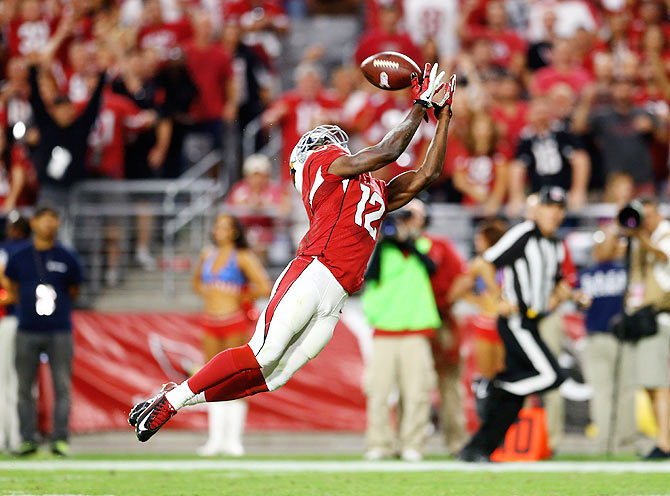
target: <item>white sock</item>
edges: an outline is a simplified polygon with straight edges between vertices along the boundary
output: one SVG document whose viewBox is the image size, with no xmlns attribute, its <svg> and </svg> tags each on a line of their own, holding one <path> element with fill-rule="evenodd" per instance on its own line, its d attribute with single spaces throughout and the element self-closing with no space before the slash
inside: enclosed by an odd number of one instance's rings
<svg viewBox="0 0 670 496">
<path fill-rule="evenodd" d="M 183 406 L 190 406 L 198 404 L 205 403 L 206 402 L 205 395 L 204 391 L 197 394 L 190 399 L 185 402 Z"/>
<path fill-rule="evenodd" d="M 179 410 L 184 406 L 186 402 L 195 396 L 195 393 L 192 392 L 189 387 L 187 381 L 185 381 L 172 390 L 165 394 L 168 401 L 172 406 L 175 410 Z"/>
</svg>

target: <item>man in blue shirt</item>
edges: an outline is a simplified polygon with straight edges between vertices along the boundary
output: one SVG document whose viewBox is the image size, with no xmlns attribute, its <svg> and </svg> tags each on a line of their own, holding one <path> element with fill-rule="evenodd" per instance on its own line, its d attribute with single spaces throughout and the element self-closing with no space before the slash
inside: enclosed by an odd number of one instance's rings
<svg viewBox="0 0 670 496">
<path fill-rule="evenodd" d="M 13 304 L 4 306 L 5 315 L 0 320 L 0 384 L 3 384 L 0 388 L 0 451 L 6 448 L 10 453 L 18 450 L 21 442 L 19 430 L 19 422 L 17 409 L 18 393 L 18 382 L 15 364 L 15 341 L 18 324 Z M 4 273 L 8 258 L 26 244 L 30 234 L 30 228 L 28 220 L 14 211 L 9 214 L 7 221 L 7 239 L 0 244 L 0 276 Z M 4 304 L 7 296 L 7 292 L 0 292 L 0 312 Z"/>
<path fill-rule="evenodd" d="M 612 332 L 613 321 L 622 311 L 627 276 L 625 267 L 621 261 L 626 248 L 619 243 L 614 228 L 608 232 L 600 231 L 595 233 L 593 255 L 595 265 L 580 272 L 579 277 L 579 284 L 582 290 L 592 298 L 592 305 L 586 312 L 585 322 L 588 335 L 584 355 L 584 370 L 587 381 L 592 386 L 593 394 L 590 404 L 591 417 L 597 429 L 596 439 L 601 450 L 605 450 L 608 439 L 613 435 L 614 447 L 634 439 L 636 430 L 634 414 L 635 396 L 635 369 L 633 344 L 625 342 L 619 342 Z M 616 425 L 611 426 L 613 397 L 617 397 Z M 617 352 L 620 353 L 619 370 L 615 370 L 617 362 Z M 619 388 L 614 394 L 615 382 Z M 618 372 L 618 382 L 614 377 Z"/>
<path fill-rule="evenodd" d="M 67 455 L 69 450 L 67 442 L 70 404 L 71 366 L 73 351 L 71 316 L 72 305 L 82 279 L 81 267 L 77 255 L 56 241 L 60 222 L 58 213 L 54 208 L 42 207 L 37 210 L 30 223 L 33 233 L 32 241 L 9 258 L 5 271 L 10 300 L 17 303 L 18 330 L 16 340 L 16 364 L 19 386 L 18 408 L 21 434 L 23 441 L 20 452 L 24 455 L 34 453 L 38 447 L 38 439 L 35 402 L 32 396 L 32 387 L 36 379 L 41 353 L 46 353 L 49 357 L 55 396 L 54 419 L 54 431 L 52 435 L 52 453 L 62 456 Z"/>
</svg>

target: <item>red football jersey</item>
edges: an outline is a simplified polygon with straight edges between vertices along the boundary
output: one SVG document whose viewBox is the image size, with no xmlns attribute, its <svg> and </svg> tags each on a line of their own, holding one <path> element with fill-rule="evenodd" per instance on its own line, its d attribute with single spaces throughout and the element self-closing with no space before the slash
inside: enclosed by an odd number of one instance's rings
<svg viewBox="0 0 670 496">
<path fill-rule="evenodd" d="M 167 60 L 170 56 L 170 51 L 190 39 L 192 35 L 192 29 L 190 24 L 186 18 L 176 22 L 142 26 L 139 31 L 137 37 L 137 44 L 139 49 L 152 49 L 156 51 L 160 60 Z"/>
<path fill-rule="evenodd" d="M 20 18 L 12 20 L 9 24 L 9 31 L 7 37 L 9 51 L 11 57 L 20 56 L 24 56 L 36 52 L 42 51 L 46 46 L 51 36 L 57 28 L 57 22 L 48 20 L 45 16 L 38 20 L 30 22 Z"/>
<path fill-rule="evenodd" d="M 124 175 L 125 143 L 128 130 L 136 130 L 141 129 L 144 122 L 140 115 L 141 109 L 130 99 L 109 91 L 105 91 L 98 117 L 88 139 L 89 148 L 87 158 L 87 168 L 93 175 L 117 179 L 122 179 Z"/>
<path fill-rule="evenodd" d="M 352 294 L 362 286 L 364 273 L 378 237 L 380 225 L 387 211 L 388 194 L 387 185 L 384 181 L 374 178 L 368 172 L 357 177 L 348 179 L 328 173 L 328 169 L 334 160 L 348 153 L 337 145 L 328 145 L 311 152 L 305 163 L 302 175 L 302 200 L 308 215 L 310 226 L 298 249 L 298 255 L 315 256 L 329 269 L 347 292 Z"/>
</svg>

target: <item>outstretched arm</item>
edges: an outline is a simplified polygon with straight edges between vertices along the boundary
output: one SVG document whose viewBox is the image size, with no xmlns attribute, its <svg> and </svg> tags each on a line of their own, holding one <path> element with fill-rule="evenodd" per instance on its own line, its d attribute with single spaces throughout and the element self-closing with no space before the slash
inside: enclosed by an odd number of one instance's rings
<svg viewBox="0 0 670 496">
<path fill-rule="evenodd" d="M 397 160 L 407 147 L 415 134 L 421 121 L 425 114 L 426 110 L 432 106 L 432 97 L 435 92 L 444 73 L 437 75 L 437 63 L 430 69 L 431 65 L 427 63 L 421 85 L 415 75 L 412 80 L 412 91 L 414 99 L 414 104 L 406 118 L 386 135 L 378 144 L 364 149 L 353 155 L 343 155 L 334 160 L 327 172 L 342 177 L 353 177 L 363 173 L 375 171 Z"/>
<path fill-rule="evenodd" d="M 452 75 L 448 87 L 445 92 L 445 97 L 441 104 L 436 106 L 438 117 L 438 124 L 422 166 L 417 170 L 405 172 L 392 179 L 388 186 L 388 212 L 392 211 L 402 207 L 421 191 L 432 183 L 440 176 L 445 158 L 446 152 L 448 130 L 451 117 L 451 104 L 455 87 L 455 75 Z M 440 111 L 445 104 L 450 107 L 444 111 Z"/>
</svg>

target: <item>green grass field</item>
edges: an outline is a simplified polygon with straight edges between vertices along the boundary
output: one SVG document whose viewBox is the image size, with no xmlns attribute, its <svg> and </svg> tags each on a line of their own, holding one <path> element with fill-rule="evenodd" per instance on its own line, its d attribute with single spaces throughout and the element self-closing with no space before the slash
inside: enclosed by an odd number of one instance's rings
<svg viewBox="0 0 670 496">
<path fill-rule="evenodd" d="M 495 472 L 502 468 L 506 470 L 515 464 L 481 466 L 471 473 L 472 466 L 461 467 L 445 457 L 428 457 L 428 471 L 413 471 L 422 464 L 411 465 L 390 461 L 373 464 L 362 463 L 358 456 L 327 456 L 255 457 L 241 460 L 213 459 L 202 460 L 184 456 L 100 455 L 77 456 L 61 462 L 43 453 L 26 461 L 0 457 L 0 496 L 17 495 L 134 495 L 175 496 L 179 495 L 290 496 L 445 495 L 474 496 L 513 495 L 526 496 L 573 495 L 577 496 L 606 495 L 670 495 L 670 464 L 638 464 L 619 457 L 615 464 L 598 464 L 599 458 L 562 457 L 562 462 L 545 462 L 534 464 L 531 472 Z M 553 473 L 558 465 L 584 460 L 595 470 L 616 466 L 616 470 L 608 472 L 580 473 L 569 471 Z M 633 473 L 640 469 L 669 473 Z M 445 466 L 444 470 L 431 468 Z"/>
<path fill-rule="evenodd" d="M 306 472 L 284 473 L 259 473 L 220 471 L 180 472 L 46 472 L 9 471 L 0 473 L 0 495 L 31 494 L 150 495 L 173 496 L 181 495 L 290 496 L 324 495 L 353 496 L 381 495 L 385 496 L 426 495 L 487 495 L 521 495 L 525 496 L 572 495 L 586 496 L 595 495 L 662 495 L 670 493 L 670 476 L 666 474 L 572 474 L 484 473 L 434 472 L 398 474 L 384 473 L 320 473 Z"/>
</svg>

